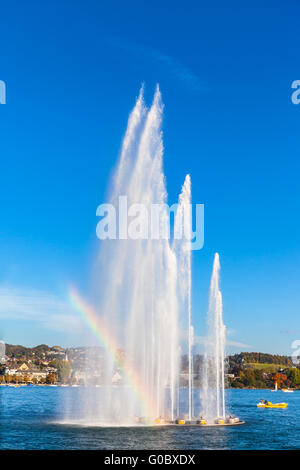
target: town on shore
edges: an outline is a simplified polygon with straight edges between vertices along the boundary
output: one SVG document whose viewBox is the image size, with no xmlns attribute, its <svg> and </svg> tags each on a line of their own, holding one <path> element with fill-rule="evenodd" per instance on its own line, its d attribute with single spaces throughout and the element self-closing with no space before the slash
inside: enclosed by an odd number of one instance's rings
<svg viewBox="0 0 300 470">
<path fill-rule="evenodd" d="M 19 345 L 5 344 L 5 354 L 1 360 L 0 369 L 0 385 L 11 386 L 31 385 L 44 386 L 48 385 L 99 386 L 103 384 L 103 372 L 105 365 L 105 351 L 99 347 L 89 347 L 63 348 L 59 346 L 50 347 L 44 344 L 30 348 Z M 245 388 L 262 389 L 278 387 L 283 389 L 288 388 L 300 390 L 300 364 L 295 365 L 289 356 L 276 355 L 252 352 L 244 352 L 226 357 L 226 388 Z M 201 387 L 201 371 L 203 364 L 203 356 L 198 354 L 193 356 L 193 368 L 194 372 L 193 381 L 195 387 Z M 181 363 L 180 386 L 185 387 L 188 383 L 188 357 L 183 354 Z M 117 365 L 119 361 L 117 361 L 111 380 L 113 385 L 121 385 L 124 379 L 122 371 Z M 120 360 L 125 351 L 119 350 Z"/>
</svg>

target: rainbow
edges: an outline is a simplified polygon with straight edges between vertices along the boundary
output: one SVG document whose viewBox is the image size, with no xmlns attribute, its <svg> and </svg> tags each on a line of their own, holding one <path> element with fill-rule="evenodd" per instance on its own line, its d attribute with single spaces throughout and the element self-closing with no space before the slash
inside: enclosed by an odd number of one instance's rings
<svg viewBox="0 0 300 470">
<path fill-rule="evenodd" d="M 100 318 L 94 308 L 85 301 L 74 287 L 70 287 L 69 292 L 70 301 L 72 305 L 93 333 L 102 346 L 103 346 L 122 371 L 127 381 L 131 386 L 137 397 L 141 406 L 144 417 L 155 417 L 156 413 L 154 404 L 152 398 L 149 394 L 136 371 L 132 368 L 126 359 L 121 357 L 118 353 L 119 347 L 108 328 Z"/>
</svg>

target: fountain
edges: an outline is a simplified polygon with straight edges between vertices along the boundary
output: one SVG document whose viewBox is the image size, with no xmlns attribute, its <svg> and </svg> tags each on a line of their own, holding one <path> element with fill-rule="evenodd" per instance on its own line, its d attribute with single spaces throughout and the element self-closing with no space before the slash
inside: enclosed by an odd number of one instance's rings
<svg viewBox="0 0 300 470">
<path fill-rule="evenodd" d="M 103 240 L 94 278 L 96 279 L 94 305 L 98 305 L 94 316 L 102 319 L 98 330 L 109 332 L 110 339 L 101 368 L 104 386 L 100 409 L 96 412 L 89 399 L 85 400 L 86 420 L 98 420 L 105 423 L 134 424 L 139 416 L 146 423 L 158 417 L 174 421 L 177 408 L 177 394 L 180 364 L 178 319 L 179 313 L 177 266 L 176 254 L 168 238 L 142 235 L 137 239 L 128 239 L 124 234 L 124 212 L 121 205 L 125 203 L 129 209 L 143 207 L 149 215 L 154 204 L 163 207 L 160 220 L 167 221 L 169 217 L 167 203 L 167 195 L 162 165 L 163 148 L 161 127 L 163 106 L 158 86 L 151 106 L 148 110 L 144 103 L 142 89 L 128 121 L 127 129 L 124 137 L 118 166 L 115 173 L 109 198 L 119 216 L 119 238 L 114 240 Z M 123 380 L 117 394 L 112 385 L 112 378 L 118 371 Z M 116 358 L 121 350 L 124 357 Z"/>
<path fill-rule="evenodd" d="M 209 305 L 207 316 L 207 329 L 205 339 L 205 345 L 204 360 L 202 376 L 202 386 L 201 395 L 202 409 L 201 413 L 204 418 L 205 423 L 212 425 L 213 424 L 222 425 L 227 424 L 243 424 L 238 418 L 226 417 L 225 394 L 225 351 L 226 329 L 223 320 L 223 315 L 222 296 L 219 285 L 220 262 L 218 253 L 216 253 L 214 258 L 212 275 L 210 284 Z"/>
<path fill-rule="evenodd" d="M 225 395 L 224 372 L 225 344 L 225 325 L 223 324 L 222 303 L 222 296 L 219 287 L 219 277 L 220 265 L 218 252 L 214 259 L 212 276 L 210 285 L 209 306 L 207 317 L 207 333 L 205 339 L 205 347 L 203 373 L 203 384 L 202 411 L 208 422 L 212 422 L 216 419 L 225 420 L 226 413 L 225 408 Z"/>
<path fill-rule="evenodd" d="M 188 174 L 185 179 L 175 216 L 173 238 L 159 235 L 169 226 L 170 216 L 168 209 L 166 185 L 163 170 L 163 145 L 161 128 L 163 107 L 158 86 L 151 107 L 147 108 L 144 102 L 142 89 L 129 118 L 118 165 L 113 178 L 109 200 L 118 215 L 118 238 L 102 240 L 93 276 L 95 280 L 93 302 L 94 308 L 84 302 L 74 289 L 71 293 L 71 299 L 75 307 L 80 311 L 104 349 L 104 356 L 97 360 L 91 356 L 87 360 L 87 368 L 92 362 L 101 377 L 101 386 L 83 388 L 81 410 L 84 423 L 103 426 L 149 424 L 188 424 L 211 424 L 216 418 L 225 423 L 224 358 L 225 329 L 222 320 L 222 302 L 218 285 L 219 267 L 219 256 L 215 257 L 210 297 L 208 340 L 206 350 L 204 392 L 202 399 L 204 419 L 195 418 L 193 399 L 193 336 L 191 294 L 191 243 L 192 223 L 191 204 L 191 180 Z M 182 331 L 187 331 L 185 345 L 188 352 L 188 399 L 187 414 L 183 414 L 180 402 L 180 370 L 181 342 L 180 335 Z M 144 234 L 153 205 L 161 206 L 159 233 Z M 135 229 L 140 228 L 140 237 L 127 237 L 127 207 L 129 216 L 135 216 Z"/>
</svg>

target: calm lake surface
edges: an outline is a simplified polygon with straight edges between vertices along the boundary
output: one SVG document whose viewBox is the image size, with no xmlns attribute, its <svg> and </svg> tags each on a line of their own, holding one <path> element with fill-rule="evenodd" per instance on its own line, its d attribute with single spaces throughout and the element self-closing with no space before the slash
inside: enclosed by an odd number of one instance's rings
<svg viewBox="0 0 300 470">
<path fill-rule="evenodd" d="M 65 415 L 66 402 L 74 406 L 81 407 L 79 397 L 83 389 L 67 387 L 0 387 L 0 449 L 149 449 L 153 450 L 162 449 L 300 449 L 300 392 L 288 393 L 279 392 L 273 393 L 268 390 L 230 390 L 226 391 L 229 411 L 247 422 L 244 426 L 214 428 L 184 427 L 144 427 L 120 428 L 116 427 L 106 428 L 61 424 Z M 274 402 L 288 402 L 288 409 L 260 409 L 255 406 L 261 397 Z M 195 399 L 198 394 L 196 390 Z"/>
</svg>

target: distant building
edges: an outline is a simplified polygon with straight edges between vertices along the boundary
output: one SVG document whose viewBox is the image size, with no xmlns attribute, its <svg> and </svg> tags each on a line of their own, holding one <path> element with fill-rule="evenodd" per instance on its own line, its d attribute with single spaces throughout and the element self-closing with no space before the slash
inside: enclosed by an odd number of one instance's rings
<svg viewBox="0 0 300 470">
<path fill-rule="evenodd" d="M 112 384 L 114 384 L 115 385 L 120 383 L 122 378 L 120 374 L 117 372 L 113 375 L 112 380 Z"/>
<path fill-rule="evenodd" d="M 25 378 L 26 376 L 29 380 L 36 379 L 39 381 L 42 379 L 46 379 L 47 376 L 50 371 L 45 369 L 44 370 L 40 370 L 39 368 L 30 367 L 25 363 L 23 363 L 20 367 L 16 368 L 17 367 L 5 367 L 3 371 L 5 376 L 6 375 L 20 377 Z M 50 369 L 54 369 L 53 372 L 57 370 L 53 368 Z"/>
<path fill-rule="evenodd" d="M 4 372 L 6 376 L 7 375 L 11 376 L 16 375 L 16 373 L 18 369 L 14 368 L 12 368 L 6 367 Z"/>
</svg>

